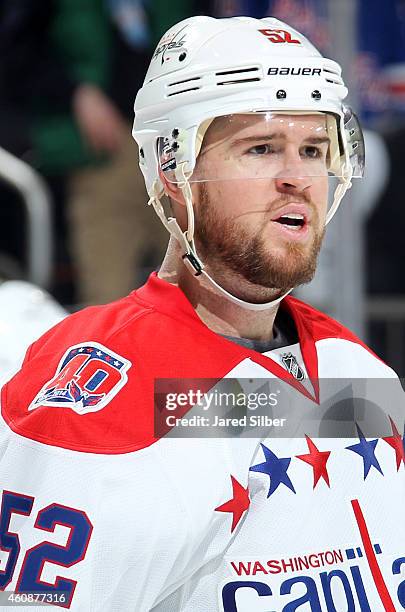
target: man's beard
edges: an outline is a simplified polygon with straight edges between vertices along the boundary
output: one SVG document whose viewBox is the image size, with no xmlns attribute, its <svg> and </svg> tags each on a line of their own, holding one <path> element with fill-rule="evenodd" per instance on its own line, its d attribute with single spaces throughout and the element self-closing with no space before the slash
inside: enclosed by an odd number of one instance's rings
<svg viewBox="0 0 405 612">
<path fill-rule="evenodd" d="M 240 221 L 222 218 L 215 204 L 211 201 L 205 185 L 200 186 L 200 202 L 195 231 L 198 253 L 204 263 L 209 265 L 218 282 L 227 270 L 231 270 L 253 284 L 268 289 L 277 289 L 282 293 L 294 287 L 310 282 L 313 278 L 316 270 L 317 260 L 325 232 L 324 228 L 314 232 L 314 237 L 311 245 L 303 245 L 293 242 L 286 242 L 283 255 L 276 255 L 271 252 L 271 243 L 263 237 L 270 219 L 265 219 L 262 228 L 253 236 L 242 226 Z M 317 210 L 309 201 L 305 200 L 312 208 L 312 227 L 319 228 L 319 216 Z M 286 196 L 286 202 L 292 199 Z"/>
</svg>

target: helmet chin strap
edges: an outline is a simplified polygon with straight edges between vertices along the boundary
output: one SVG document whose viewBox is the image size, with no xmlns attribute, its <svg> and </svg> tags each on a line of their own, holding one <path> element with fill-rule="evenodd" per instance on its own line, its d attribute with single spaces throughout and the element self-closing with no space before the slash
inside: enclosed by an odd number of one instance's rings
<svg viewBox="0 0 405 612">
<path fill-rule="evenodd" d="M 292 288 L 281 296 L 266 303 L 254 303 L 243 300 L 230 293 L 215 281 L 204 269 L 204 264 L 198 255 L 194 240 L 194 214 L 191 188 L 182 163 L 176 170 L 176 176 L 179 181 L 178 185 L 181 189 L 185 200 L 187 213 L 187 230 L 183 232 L 174 217 L 167 218 L 160 199 L 164 194 L 164 190 L 158 186 L 158 181 L 154 183 L 148 205 L 152 205 L 161 222 L 180 245 L 183 251 L 182 259 L 189 270 L 194 276 L 204 276 L 212 287 L 227 299 L 238 306 L 253 311 L 260 311 L 274 308 L 294 289 Z M 346 191 L 351 187 L 352 169 L 351 164 L 347 163 L 344 168 L 343 175 L 335 190 L 333 203 L 327 215 L 325 224 L 329 223 L 337 210 Z"/>
</svg>

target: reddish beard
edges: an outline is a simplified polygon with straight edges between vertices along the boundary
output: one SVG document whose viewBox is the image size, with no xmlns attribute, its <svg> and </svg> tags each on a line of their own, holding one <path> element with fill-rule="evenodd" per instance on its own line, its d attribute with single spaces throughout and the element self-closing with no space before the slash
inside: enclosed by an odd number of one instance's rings
<svg viewBox="0 0 405 612">
<path fill-rule="evenodd" d="M 203 261 L 208 264 L 217 280 L 227 270 L 231 270 L 255 285 L 270 289 L 277 289 L 284 292 L 293 287 L 310 282 L 315 274 L 318 256 L 325 232 L 324 228 L 315 230 L 311 245 L 290 242 L 286 244 L 283 256 L 272 253 L 264 236 L 267 223 L 264 223 L 259 232 L 253 235 L 239 222 L 234 219 L 225 219 L 221 217 L 215 204 L 211 200 L 205 184 L 200 184 L 200 202 L 196 219 L 195 237 L 199 254 Z M 319 215 L 317 209 L 311 202 L 306 199 L 312 210 L 312 219 L 311 224 L 313 228 L 320 228 Z"/>
</svg>

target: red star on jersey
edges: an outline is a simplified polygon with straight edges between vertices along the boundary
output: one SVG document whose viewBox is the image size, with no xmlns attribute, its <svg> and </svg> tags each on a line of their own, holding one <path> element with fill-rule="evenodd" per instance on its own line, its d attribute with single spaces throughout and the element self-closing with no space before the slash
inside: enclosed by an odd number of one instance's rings
<svg viewBox="0 0 405 612">
<path fill-rule="evenodd" d="M 249 508 L 250 502 L 248 488 L 245 489 L 231 474 L 231 476 L 233 491 L 233 498 L 215 509 L 215 511 L 225 512 L 229 512 L 233 514 L 231 533 L 233 532 L 245 511 Z"/>
<path fill-rule="evenodd" d="M 314 471 L 314 482 L 313 487 L 314 489 L 318 482 L 321 477 L 324 479 L 328 486 L 330 486 L 329 480 L 329 476 L 327 470 L 326 464 L 332 451 L 320 451 L 313 442 L 309 436 L 306 436 L 306 440 L 308 445 L 309 454 L 298 455 L 297 458 L 298 458 L 312 466 Z"/>
<path fill-rule="evenodd" d="M 383 440 L 389 444 L 395 450 L 396 458 L 397 470 L 398 472 L 402 461 L 405 466 L 405 450 L 404 443 L 400 434 L 394 422 L 391 417 L 389 417 L 391 424 L 393 435 L 389 437 L 384 437 Z"/>
</svg>

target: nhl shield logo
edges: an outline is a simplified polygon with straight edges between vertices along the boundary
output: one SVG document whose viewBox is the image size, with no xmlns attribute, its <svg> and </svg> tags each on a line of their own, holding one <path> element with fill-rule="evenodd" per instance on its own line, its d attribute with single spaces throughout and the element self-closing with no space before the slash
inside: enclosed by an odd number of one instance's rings
<svg viewBox="0 0 405 612">
<path fill-rule="evenodd" d="M 97 342 L 87 342 L 70 347 L 63 356 L 52 379 L 45 384 L 28 407 L 29 412 L 41 406 L 69 408 L 80 415 L 98 411 L 105 407 L 118 392 L 127 382 L 127 372 L 132 363 Z"/>
<path fill-rule="evenodd" d="M 288 372 L 293 375 L 296 380 L 301 381 L 305 379 L 305 374 L 303 370 L 298 363 L 296 357 L 291 353 L 285 353 L 281 355 L 282 361 Z"/>
</svg>

